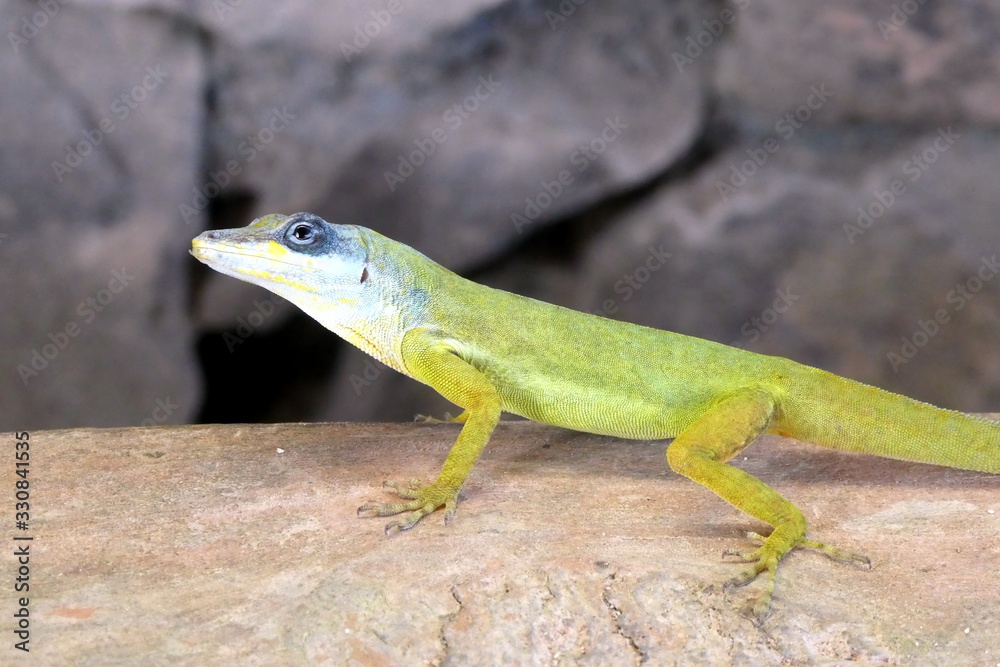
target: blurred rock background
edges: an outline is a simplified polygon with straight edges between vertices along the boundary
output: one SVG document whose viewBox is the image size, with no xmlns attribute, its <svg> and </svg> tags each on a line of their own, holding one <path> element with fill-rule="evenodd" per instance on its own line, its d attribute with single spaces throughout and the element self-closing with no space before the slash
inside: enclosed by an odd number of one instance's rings
<svg viewBox="0 0 1000 667">
<path fill-rule="evenodd" d="M 311 210 L 331 221 L 362 223 L 404 242 L 474 280 L 567 306 L 792 358 L 944 406 L 980 412 L 1000 407 L 1000 132 L 1000 6 L 987 0 L 894 2 L 757 0 L 629 2 L 478 0 L 337 2 L 10 0 L 2 4 L 0 127 L 0 429 L 222 421 L 406 419 L 451 408 L 430 390 L 381 367 L 267 292 L 209 271 L 187 255 L 190 239 L 207 228 L 241 226 L 263 213 Z"/>
</svg>

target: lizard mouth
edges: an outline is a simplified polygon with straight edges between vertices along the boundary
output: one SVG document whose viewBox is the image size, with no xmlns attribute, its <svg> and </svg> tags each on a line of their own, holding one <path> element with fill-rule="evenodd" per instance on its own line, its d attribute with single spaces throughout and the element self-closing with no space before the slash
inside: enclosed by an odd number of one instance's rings
<svg viewBox="0 0 1000 667">
<path fill-rule="evenodd" d="M 216 270 L 235 277 L 251 277 L 266 281 L 288 285 L 307 292 L 313 292 L 317 289 L 295 280 L 296 274 L 317 272 L 317 268 L 287 261 L 274 256 L 265 249 L 249 249 L 216 240 L 207 240 L 199 237 L 192 240 L 192 247 L 189 251 L 196 259 Z"/>
<path fill-rule="evenodd" d="M 305 265 L 286 261 L 272 256 L 265 250 L 244 250 L 238 246 L 218 241 L 206 241 L 196 237 L 192 242 L 192 247 L 189 253 L 197 259 L 209 265 L 213 259 L 212 254 L 236 255 L 250 258 L 254 260 L 260 260 L 277 263 L 307 271 L 313 271 L 317 269 Z"/>
</svg>

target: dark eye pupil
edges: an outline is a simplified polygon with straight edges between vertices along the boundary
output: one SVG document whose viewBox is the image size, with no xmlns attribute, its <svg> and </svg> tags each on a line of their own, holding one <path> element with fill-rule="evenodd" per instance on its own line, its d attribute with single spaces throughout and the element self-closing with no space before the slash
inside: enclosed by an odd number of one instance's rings
<svg viewBox="0 0 1000 667">
<path fill-rule="evenodd" d="M 299 225 L 293 229 L 293 234 L 296 239 L 300 241 L 307 241 L 312 239 L 314 235 L 312 228 L 306 225 Z"/>
</svg>

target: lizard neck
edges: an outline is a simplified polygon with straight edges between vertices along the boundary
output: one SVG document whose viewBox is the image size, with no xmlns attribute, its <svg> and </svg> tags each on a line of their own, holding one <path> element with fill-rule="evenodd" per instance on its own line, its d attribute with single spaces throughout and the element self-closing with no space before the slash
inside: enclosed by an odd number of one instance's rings
<svg viewBox="0 0 1000 667">
<path fill-rule="evenodd" d="M 364 242 L 368 250 L 367 272 L 362 293 L 358 297 L 342 298 L 331 295 L 297 293 L 287 295 L 292 301 L 324 326 L 371 356 L 394 369 L 408 375 L 402 356 L 401 346 L 405 333 L 411 329 L 427 325 L 427 307 L 429 296 L 438 280 L 437 273 L 445 269 L 409 247 L 365 229 Z"/>
</svg>

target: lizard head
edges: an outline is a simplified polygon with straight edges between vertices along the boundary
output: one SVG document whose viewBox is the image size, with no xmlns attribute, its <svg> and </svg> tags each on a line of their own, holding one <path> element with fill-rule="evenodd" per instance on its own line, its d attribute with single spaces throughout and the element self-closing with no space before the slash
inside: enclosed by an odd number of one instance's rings
<svg viewBox="0 0 1000 667">
<path fill-rule="evenodd" d="M 427 301 L 426 287 L 435 264 L 409 247 L 390 240 L 369 229 L 354 225 L 332 224 L 311 213 L 296 213 L 292 215 L 269 214 L 242 228 L 207 231 L 192 240 L 191 255 L 221 273 L 261 286 L 290 301 L 335 333 L 398 370 L 404 370 L 398 348 L 404 332 L 422 317 L 422 310 Z M 419 281 L 412 276 L 420 272 Z"/>
<path fill-rule="evenodd" d="M 291 215 L 271 214 L 258 219 L 243 228 L 207 231 L 192 240 L 191 255 L 219 272 L 263 287 L 301 305 L 303 300 L 317 300 L 327 303 L 351 301 L 360 298 L 363 286 L 368 278 L 368 252 L 361 228 L 353 225 L 332 224 L 310 213 L 298 213 Z"/>
</svg>

